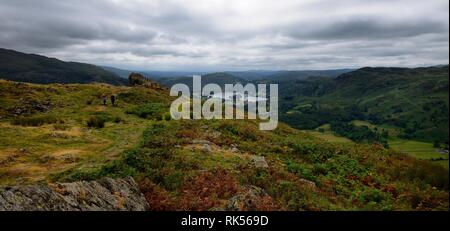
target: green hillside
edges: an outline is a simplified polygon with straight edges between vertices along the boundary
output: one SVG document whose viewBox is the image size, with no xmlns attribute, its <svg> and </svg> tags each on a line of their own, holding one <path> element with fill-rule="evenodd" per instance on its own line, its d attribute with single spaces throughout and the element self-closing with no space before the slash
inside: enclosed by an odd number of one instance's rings
<svg viewBox="0 0 450 231">
<path fill-rule="evenodd" d="M 4 79 L 23 82 L 48 84 L 49 83 L 91 83 L 96 82 L 103 83 L 107 83 L 115 85 L 123 85 L 127 83 L 127 81 L 119 76 L 94 65 L 72 62 L 65 62 L 60 60 L 39 55 L 21 53 L 16 51 L 4 49 L 0 49 L 0 76 Z"/>
<path fill-rule="evenodd" d="M 104 84 L 39 85 L 0 81 L 0 184 L 9 185 L 42 182 L 62 182 L 95 179 L 107 176 L 114 177 L 133 176 L 138 183 L 152 210 L 318 210 L 448 210 L 448 169 L 377 145 L 357 144 L 350 142 L 331 142 L 281 124 L 275 131 L 258 131 L 258 121 L 232 120 L 194 120 L 172 121 L 167 115 L 170 99 L 167 92 L 159 88 L 133 87 L 116 87 Z M 102 94 L 118 94 L 118 103 L 115 107 L 101 104 Z"/>
<path fill-rule="evenodd" d="M 319 70 L 291 71 L 283 71 L 276 73 L 273 74 L 264 78 L 263 79 L 271 81 L 282 82 L 288 81 L 303 80 L 313 76 L 318 77 L 325 77 L 334 78 L 342 74 L 352 71 L 351 69 L 337 69 L 335 70 Z"/>
<path fill-rule="evenodd" d="M 385 125 L 394 126 L 402 129 L 401 138 L 422 140 L 432 142 L 448 143 L 448 99 L 449 95 L 448 86 L 448 66 L 439 67 L 417 68 L 413 69 L 403 68 L 364 68 L 351 72 L 343 74 L 334 79 L 316 78 L 287 82 L 279 82 L 282 86 L 281 107 L 283 111 L 282 120 L 298 128 L 305 129 L 312 129 L 327 123 L 339 121 L 365 120 L 378 125 Z"/>
</svg>

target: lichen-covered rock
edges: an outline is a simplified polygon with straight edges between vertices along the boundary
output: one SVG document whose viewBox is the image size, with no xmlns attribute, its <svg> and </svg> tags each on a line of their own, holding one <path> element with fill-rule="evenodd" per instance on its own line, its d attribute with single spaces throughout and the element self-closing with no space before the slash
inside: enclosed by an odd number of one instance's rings
<svg viewBox="0 0 450 231">
<path fill-rule="evenodd" d="M 209 145 L 213 144 L 209 141 L 208 140 L 194 139 L 193 141 L 192 139 L 192 144 L 199 144 L 203 145 L 205 144 Z"/>
<path fill-rule="evenodd" d="M 240 193 L 237 195 L 229 199 L 227 204 L 224 210 L 227 211 L 253 211 L 257 210 L 258 204 L 260 201 L 262 197 L 267 196 L 267 193 L 262 189 L 258 187 L 254 186 L 246 186 L 242 193 Z"/>
<path fill-rule="evenodd" d="M 255 167 L 258 168 L 268 168 L 269 166 L 265 159 L 265 157 L 261 156 L 251 156 L 251 160 Z"/>
<path fill-rule="evenodd" d="M 233 144 L 231 145 L 229 150 L 234 153 L 239 153 L 240 151 L 237 147 L 237 145 L 235 144 Z"/>
<path fill-rule="evenodd" d="M 45 185 L 36 185 L 8 187 L 0 188 L 0 211 L 142 211 L 150 209 L 148 204 L 133 178 L 129 177 L 124 179 L 116 179 L 106 178 L 96 181 L 87 182 L 85 181 L 70 183 L 60 183 Z"/>
<path fill-rule="evenodd" d="M 305 179 L 299 179 L 300 183 L 314 190 L 318 188 L 317 187 L 315 183 L 315 182 L 310 181 Z"/>
</svg>

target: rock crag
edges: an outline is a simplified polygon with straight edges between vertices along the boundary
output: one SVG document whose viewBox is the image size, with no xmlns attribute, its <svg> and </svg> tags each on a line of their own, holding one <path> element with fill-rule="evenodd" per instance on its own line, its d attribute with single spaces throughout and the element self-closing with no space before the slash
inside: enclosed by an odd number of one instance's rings
<svg viewBox="0 0 450 231">
<path fill-rule="evenodd" d="M 44 185 L 33 185 L 6 187 L 0 188 L 0 211 L 144 211 L 149 209 L 149 206 L 133 178 L 129 177 L 124 179 L 116 179 L 106 178 L 96 181 L 85 181 L 70 183 L 60 183 Z"/>
</svg>

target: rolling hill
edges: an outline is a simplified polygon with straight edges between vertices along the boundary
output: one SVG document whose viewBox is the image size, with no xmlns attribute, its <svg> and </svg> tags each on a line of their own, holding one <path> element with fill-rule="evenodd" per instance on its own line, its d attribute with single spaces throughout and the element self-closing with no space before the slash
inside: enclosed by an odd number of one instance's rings
<svg viewBox="0 0 450 231">
<path fill-rule="evenodd" d="M 287 71 L 283 70 L 275 71 L 260 71 L 256 70 L 246 71 L 236 71 L 224 72 L 226 73 L 248 81 L 268 81 L 266 80 L 275 81 L 281 81 L 298 80 L 307 78 L 312 76 L 321 77 L 336 77 L 344 73 L 352 71 L 352 69 L 334 69 L 336 70 L 330 69 L 332 70 L 303 70 Z"/>
<path fill-rule="evenodd" d="M 281 71 L 265 77 L 266 78 L 261 78 L 263 79 L 275 82 L 292 81 L 299 80 L 303 80 L 312 77 L 323 77 L 334 78 L 342 74 L 353 71 L 351 70 L 353 69 L 334 69 L 336 70 L 330 69 L 332 70 L 313 70 L 291 71 Z"/>
<path fill-rule="evenodd" d="M 107 71 L 115 74 L 122 78 L 127 79 L 128 79 L 129 76 L 132 72 L 133 74 L 133 71 L 121 69 L 113 67 L 105 66 L 100 67 L 104 69 Z"/>
<path fill-rule="evenodd" d="M 449 83 L 448 65 L 439 67 L 413 68 L 364 68 L 343 74 L 334 79 L 320 78 L 312 78 L 289 82 L 280 82 L 282 90 L 281 102 L 284 120 L 296 127 L 311 129 L 326 123 L 338 120 L 365 120 L 377 124 L 384 124 L 404 128 L 404 136 L 411 138 L 431 141 L 448 142 L 448 124 L 449 118 L 448 111 Z"/>
<path fill-rule="evenodd" d="M 45 84 L 52 83 L 91 83 L 96 82 L 107 83 L 115 85 L 123 85 L 127 83 L 126 79 L 121 78 L 117 75 L 94 65 L 74 62 L 66 62 L 53 58 L 49 58 L 44 56 L 32 54 L 26 54 L 12 50 L 2 49 L 0 47 L 0 78 L 16 81 L 34 83 L 41 83 Z"/>
</svg>

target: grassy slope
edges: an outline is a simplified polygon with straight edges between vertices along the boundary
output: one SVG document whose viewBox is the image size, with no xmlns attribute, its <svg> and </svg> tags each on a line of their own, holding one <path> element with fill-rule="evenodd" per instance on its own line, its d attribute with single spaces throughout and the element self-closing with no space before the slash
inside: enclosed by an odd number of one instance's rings
<svg viewBox="0 0 450 231">
<path fill-rule="evenodd" d="M 3 118 L 0 122 L 0 160 L 11 160 L 0 166 L 0 183 L 9 184 L 47 180 L 49 174 L 77 166 L 87 168 L 110 161 L 118 156 L 121 152 L 134 146 L 141 135 L 145 127 L 150 121 L 133 116 L 124 113 L 125 109 L 135 106 L 135 102 L 128 102 L 121 98 L 117 107 L 105 106 L 100 105 L 100 95 L 105 94 L 129 92 L 144 96 L 146 100 L 167 101 L 167 94 L 149 89 L 132 89 L 125 87 L 113 87 L 109 85 L 60 85 L 56 84 L 52 85 L 17 84 L 6 81 L 0 81 L 0 98 L 3 102 L 0 106 L 0 114 Z M 43 115 L 57 118 L 65 123 L 57 125 L 50 124 L 39 127 L 25 127 L 11 125 L 10 121 L 14 118 L 9 112 L 21 107 L 25 111 L 31 110 L 34 114 L 27 116 Z M 98 114 L 104 114 L 114 118 L 119 117 L 123 120 L 119 123 L 107 122 L 105 128 L 100 130 L 87 128 L 86 123 L 89 117 Z M 37 103 L 51 101 L 51 111 L 44 113 L 33 112 L 29 102 Z"/>
<path fill-rule="evenodd" d="M 7 136 L 0 136 L 0 151 L 2 158 L 8 156 L 13 158 L 0 168 L 0 183 L 7 184 L 40 181 L 69 181 L 95 179 L 105 176 L 120 177 L 130 175 L 135 177 L 153 210 L 206 210 L 223 207 L 231 197 L 245 190 L 247 185 L 254 185 L 263 188 L 269 195 L 257 197 L 249 209 L 268 210 L 448 210 L 448 170 L 394 151 L 377 146 L 329 142 L 281 124 L 277 130 L 270 132 L 258 130 L 256 121 L 159 121 L 142 119 L 123 112 L 146 101 L 160 103 L 168 100 L 166 93 L 152 89 L 117 87 L 105 85 L 40 85 L 22 84 L 0 81 L 1 112 L 0 131 Z M 28 97 L 41 100 L 49 100 L 55 105 L 45 114 L 60 117 L 70 129 L 63 131 L 55 131 L 55 127 L 48 125 L 38 128 L 22 127 L 10 125 L 9 108 L 21 103 L 20 98 Z M 103 129 L 87 129 L 85 122 L 90 115 L 104 111 L 113 116 L 120 116 L 126 123 L 108 123 Z M 103 93 L 121 93 L 118 108 L 99 106 L 99 96 Z M 257 169 L 250 160 L 253 155 L 264 156 L 269 164 L 267 169 Z M 211 150 L 205 150 L 202 145 L 191 143 L 196 139 L 211 141 Z M 72 153 L 77 158 L 68 164 L 57 156 Z M 238 147 L 238 152 L 230 150 L 232 143 Z M 313 182 L 317 186 L 311 186 L 306 180 Z M 85 102 L 94 99 L 90 105 Z M 36 112 L 32 116 L 44 114 Z"/>
<path fill-rule="evenodd" d="M 338 79 L 338 89 L 340 90 L 328 95 L 332 98 L 347 98 L 352 97 L 356 98 L 360 107 L 368 108 L 368 113 L 377 114 L 389 123 L 396 123 L 396 121 L 406 121 L 411 128 L 414 123 L 419 123 L 418 133 L 443 133 L 443 140 L 448 139 L 448 106 L 448 67 L 444 68 L 392 69 L 386 68 L 364 69 L 353 73 L 353 75 L 345 74 Z"/>
</svg>

